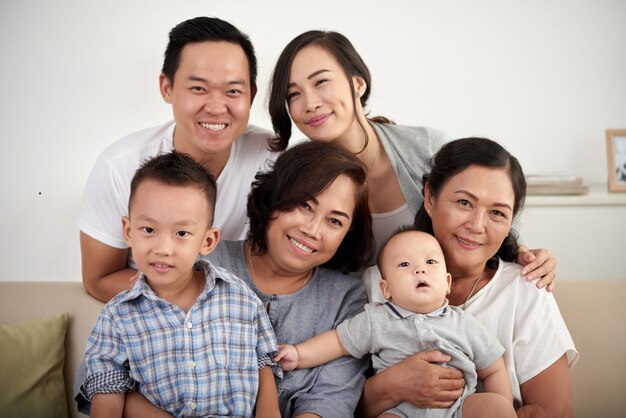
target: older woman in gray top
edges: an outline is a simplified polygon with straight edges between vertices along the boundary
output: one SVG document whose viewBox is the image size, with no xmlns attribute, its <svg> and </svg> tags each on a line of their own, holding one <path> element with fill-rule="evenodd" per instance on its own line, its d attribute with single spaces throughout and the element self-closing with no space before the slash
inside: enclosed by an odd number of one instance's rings
<svg viewBox="0 0 626 418">
<path fill-rule="evenodd" d="M 362 311 L 367 300 L 362 282 L 341 272 L 355 271 L 371 256 L 373 244 L 364 166 L 352 153 L 328 144 L 307 142 L 288 149 L 276 162 L 271 172 L 258 175 L 248 199 L 247 211 L 250 221 L 250 232 L 246 241 L 222 242 L 209 258 L 213 263 L 227 269 L 247 282 L 265 304 L 279 342 L 299 343 L 324 331 L 334 328 L 345 319 L 350 318 Z M 344 357 L 319 367 L 286 373 L 277 383 L 282 417 L 322 416 L 326 418 L 352 416 L 361 395 L 369 360 Z"/>
</svg>

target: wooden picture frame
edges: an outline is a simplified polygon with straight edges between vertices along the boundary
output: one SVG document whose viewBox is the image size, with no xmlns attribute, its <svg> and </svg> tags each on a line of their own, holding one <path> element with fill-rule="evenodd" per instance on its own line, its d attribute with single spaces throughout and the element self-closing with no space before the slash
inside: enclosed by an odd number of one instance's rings
<svg viewBox="0 0 626 418">
<path fill-rule="evenodd" d="M 606 130 L 607 157 L 608 175 L 608 187 L 610 192 L 626 192 L 626 129 L 616 129 L 612 130 Z"/>
</svg>

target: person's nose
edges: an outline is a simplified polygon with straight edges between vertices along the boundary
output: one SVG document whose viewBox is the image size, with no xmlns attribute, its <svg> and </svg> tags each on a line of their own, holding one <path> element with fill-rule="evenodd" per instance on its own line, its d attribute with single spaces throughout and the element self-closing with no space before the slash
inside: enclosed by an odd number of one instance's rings
<svg viewBox="0 0 626 418">
<path fill-rule="evenodd" d="M 322 217 L 313 215 L 308 221 L 303 224 L 302 229 L 303 232 L 310 237 L 317 239 L 320 237 L 320 228 L 322 221 Z"/>
<path fill-rule="evenodd" d="M 486 215 L 484 211 L 475 209 L 471 213 L 468 220 L 467 224 L 469 229 L 473 232 L 480 233 L 484 232 L 485 224 L 485 217 Z"/>
<path fill-rule="evenodd" d="M 160 235 L 156 240 L 154 250 L 154 254 L 161 256 L 171 256 L 174 252 L 174 246 L 172 237 L 165 235 Z"/>
<path fill-rule="evenodd" d="M 227 110 L 226 101 L 222 94 L 218 92 L 210 92 L 206 97 L 204 105 L 204 110 L 208 113 L 212 115 L 219 115 L 225 113 Z"/>
<path fill-rule="evenodd" d="M 321 106 L 321 100 L 319 96 L 319 95 L 314 92 L 308 92 L 304 95 L 305 101 L 306 111 L 310 113 L 312 113 L 319 109 Z"/>
</svg>

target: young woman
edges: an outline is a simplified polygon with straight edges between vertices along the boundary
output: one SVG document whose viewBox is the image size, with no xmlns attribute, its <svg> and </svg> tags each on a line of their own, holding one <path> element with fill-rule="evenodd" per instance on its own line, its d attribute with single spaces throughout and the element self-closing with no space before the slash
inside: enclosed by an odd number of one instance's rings
<svg viewBox="0 0 626 418">
<path fill-rule="evenodd" d="M 511 222 L 521 209 L 525 198 L 526 183 L 519 162 L 499 145 L 493 141 L 482 138 L 465 138 L 445 144 L 436 155 L 431 173 L 425 179 L 424 202 L 416 218 L 416 227 L 433 234 L 442 246 L 448 270 L 453 276 L 449 302 L 474 315 L 486 328 L 494 333 L 505 348 L 504 357 L 512 386 L 518 417 L 542 416 L 551 417 L 572 416 L 572 405 L 569 369 L 577 360 L 578 354 L 552 295 L 521 279 L 521 266 L 510 262 L 516 260 L 518 248 Z M 419 403 L 416 393 L 429 389 L 416 382 L 420 376 L 413 372 L 410 363 L 415 360 L 410 358 L 368 380 L 363 399 L 363 409 L 368 416 L 374 416 L 400 401 Z M 379 274 L 372 267 L 364 275 L 365 284 L 373 291 L 377 289 Z"/>
<path fill-rule="evenodd" d="M 315 142 L 330 142 L 357 155 L 367 168 L 367 181 L 370 192 L 369 203 L 373 218 L 373 231 L 377 250 L 399 226 L 411 224 L 422 202 L 422 177 L 427 171 L 429 158 L 444 144 L 444 134 L 431 128 L 398 126 L 381 117 L 367 118 L 364 110 L 372 87 L 369 70 L 349 40 L 338 32 L 308 31 L 294 38 L 281 53 L 273 73 L 269 98 L 269 109 L 276 137 L 272 143 L 274 150 L 284 150 L 288 145 L 291 135 L 292 120 L 303 134 Z M 538 278 L 537 287 L 550 286 L 555 277 L 556 259 L 546 250 L 532 250 L 522 247 L 518 261 L 524 265 L 523 274 L 529 280 Z"/>
</svg>

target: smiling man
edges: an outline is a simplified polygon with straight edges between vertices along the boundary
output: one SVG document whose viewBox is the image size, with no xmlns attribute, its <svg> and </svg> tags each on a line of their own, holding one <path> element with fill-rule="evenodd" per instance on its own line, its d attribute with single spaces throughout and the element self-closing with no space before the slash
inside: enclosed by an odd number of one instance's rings
<svg viewBox="0 0 626 418">
<path fill-rule="evenodd" d="M 181 23 L 171 30 L 159 82 L 161 95 L 172 107 L 174 120 L 160 126 L 133 133 L 115 142 L 99 156 L 87 182 L 79 221 L 83 282 L 87 291 L 100 301 L 107 301 L 121 291 L 131 288 L 131 279 L 136 272 L 132 256 L 123 238 L 121 226 L 121 216 L 126 216 L 132 176 L 143 161 L 172 149 L 190 155 L 207 169 L 217 181 L 218 189 L 214 225 L 220 229 L 222 238 L 228 240 L 243 240 L 247 234 L 246 199 L 256 172 L 267 169 L 277 155 L 269 151 L 270 132 L 248 124 L 250 108 L 256 93 L 257 63 L 253 46 L 248 37 L 228 22 L 216 18 L 198 17 Z"/>
</svg>

